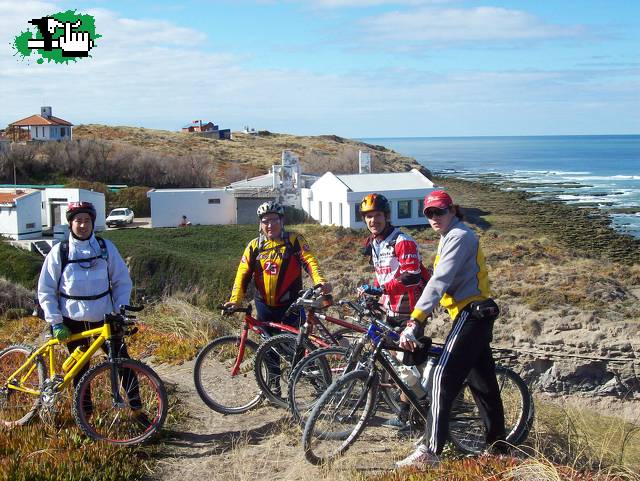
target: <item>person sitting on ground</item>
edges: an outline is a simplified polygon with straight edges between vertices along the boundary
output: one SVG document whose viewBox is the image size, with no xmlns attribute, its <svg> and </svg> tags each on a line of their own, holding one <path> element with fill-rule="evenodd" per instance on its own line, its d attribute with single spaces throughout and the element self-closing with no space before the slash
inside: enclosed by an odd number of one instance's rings
<svg viewBox="0 0 640 481">
<path fill-rule="evenodd" d="M 230 298 L 224 307 L 235 307 L 243 300 L 249 283 L 253 279 L 255 290 L 254 301 L 257 313 L 257 320 L 265 322 L 278 322 L 298 327 L 300 323 L 300 312 L 294 312 L 286 316 L 286 311 L 296 300 L 299 292 L 302 288 L 302 271 L 305 270 L 311 278 L 314 285 L 320 285 L 324 293 L 331 293 L 331 284 L 327 282 L 320 272 L 319 265 L 308 244 L 302 235 L 284 230 L 284 208 L 277 202 L 269 201 L 260 205 L 257 210 L 260 234 L 247 245 L 241 258 Z M 276 358 L 268 365 L 272 379 L 279 379 L 279 366 Z M 279 383 L 274 381 L 273 393 L 278 394 Z M 277 334 L 274 330 L 266 327 L 268 334 Z"/>
<path fill-rule="evenodd" d="M 424 199 L 424 212 L 431 226 L 440 236 L 433 274 L 423 291 L 400 338 L 400 347 L 413 351 L 416 347 L 416 333 L 438 303 L 447 309 L 453 323 L 444 345 L 442 355 L 433 369 L 430 414 L 423 439 L 414 452 L 403 460 L 396 463 L 397 467 L 420 467 L 437 465 L 448 433 L 449 417 L 452 405 L 466 378 L 475 398 L 486 429 L 486 444 L 497 451 L 504 449 L 505 430 L 504 413 L 495 372 L 495 364 L 490 346 L 494 322 L 500 311 L 491 296 L 485 259 L 476 234 L 462 222 L 463 216 L 460 209 L 446 192 L 437 189 Z"/>
<path fill-rule="evenodd" d="M 186 215 L 182 215 L 182 218 L 180 224 L 179 222 L 179 227 L 185 227 L 190 226 L 192 225 L 190 221 L 188 219 Z"/>
<path fill-rule="evenodd" d="M 63 342 L 73 334 L 100 327 L 104 324 L 104 316 L 119 310 L 120 306 L 128 304 L 131 295 L 132 283 L 127 266 L 114 244 L 110 241 L 94 236 L 96 210 L 91 202 L 70 202 L 67 207 L 66 218 L 70 227 L 69 238 L 53 246 L 43 263 L 38 283 L 38 301 L 43 313 L 44 319 L 49 324 L 53 337 Z M 132 372 L 124 372 L 123 380 L 126 386 L 131 386 L 132 394 L 129 399 L 133 410 L 140 409 L 139 398 L 137 380 Z M 78 347 L 86 351 L 89 345 L 87 338 L 66 343 L 70 354 Z M 118 357 L 129 358 L 126 345 L 112 346 Z M 78 372 L 73 381 L 75 387 L 90 366 L 86 365 Z M 102 349 L 107 352 L 106 343 Z M 91 407 L 84 406 L 90 411 Z"/>
<path fill-rule="evenodd" d="M 422 264 L 417 244 L 413 238 L 392 225 L 390 220 L 391 212 L 390 203 L 384 195 L 373 193 L 365 196 L 360 203 L 360 212 L 371 235 L 367 239 L 364 251 L 374 268 L 375 278 L 373 284 L 362 285 L 358 290 L 359 294 L 369 294 L 380 295 L 380 301 L 386 312 L 388 322 L 394 326 L 405 326 L 429 276 L 428 271 Z M 384 425 L 405 430 L 409 430 L 408 419 L 410 405 L 403 393 L 399 400 L 400 410 L 397 417 L 387 420 Z M 399 362 L 395 366 L 402 380 L 415 389 L 419 390 L 418 385 L 420 378 L 413 369 Z"/>
</svg>

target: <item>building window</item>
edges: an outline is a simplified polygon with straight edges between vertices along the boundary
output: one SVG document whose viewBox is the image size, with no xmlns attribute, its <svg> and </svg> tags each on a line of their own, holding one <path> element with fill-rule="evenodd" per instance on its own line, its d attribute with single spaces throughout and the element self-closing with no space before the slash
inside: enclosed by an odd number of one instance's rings
<svg viewBox="0 0 640 481">
<path fill-rule="evenodd" d="M 360 222 L 364 220 L 363 219 L 360 210 L 360 205 L 361 204 L 357 203 L 355 205 L 354 203 L 355 211 L 355 217 L 356 221 Z"/>
<path fill-rule="evenodd" d="M 401 200 L 403 201 L 398 201 L 398 219 L 407 219 L 412 217 L 412 201 L 410 200 Z"/>
<path fill-rule="evenodd" d="M 210 198 L 212 199 L 208 199 L 208 203 L 211 204 L 219 204 L 221 203 L 221 199 L 219 198 Z"/>
<path fill-rule="evenodd" d="M 26 226 L 27 229 L 31 229 L 35 228 L 35 223 L 27 223 Z"/>
<path fill-rule="evenodd" d="M 343 226 L 343 216 L 342 203 L 339 203 L 338 206 L 339 224 L 341 226 Z"/>
<path fill-rule="evenodd" d="M 417 216 L 420 217 L 425 217 L 423 210 L 423 199 L 417 199 Z"/>
<path fill-rule="evenodd" d="M 61 137 L 64 137 L 66 133 L 66 129 L 63 127 L 60 128 L 60 133 Z"/>
<path fill-rule="evenodd" d="M 319 214 L 318 215 L 318 219 L 319 223 L 322 223 L 323 218 L 323 214 L 322 209 L 323 211 L 322 201 L 318 201 L 318 210 Z"/>
<path fill-rule="evenodd" d="M 332 202 L 329 202 L 328 205 L 328 222 L 329 224 L 333 224 L 333 206 Z"/>
</svg>

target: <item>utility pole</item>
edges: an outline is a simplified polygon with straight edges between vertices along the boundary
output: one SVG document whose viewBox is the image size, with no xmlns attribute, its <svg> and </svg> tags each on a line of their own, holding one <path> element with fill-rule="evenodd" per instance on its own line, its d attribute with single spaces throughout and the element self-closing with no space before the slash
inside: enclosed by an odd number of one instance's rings
<svg viewBox="0 0 640 481">
<path fill-rule="evenodd" d="M 17 194 L 17 182 L 16 167 L 15 156 L 12 155 L 13 147 L 13 141 L 10 145 L 10 154 L 12 159 L 13 165 L 14 186 L 14 194 L 18 195 Z"/>
</svg>

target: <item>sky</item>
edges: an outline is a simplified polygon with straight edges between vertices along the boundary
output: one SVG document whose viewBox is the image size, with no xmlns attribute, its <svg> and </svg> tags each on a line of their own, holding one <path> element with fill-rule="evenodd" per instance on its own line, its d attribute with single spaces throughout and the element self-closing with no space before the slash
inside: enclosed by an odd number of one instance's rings
<svg viewBox="0 0 640 481">
<path fill-rule="evenodd" d="M 197 118 L 239 131 L 246 125 L 256 129 L 305 135 L 334 134 L 351 138 L 433 136 L 640 134 L 640 0 L 485 0 L 344 0 L 124 1 L 117 0 L 63 1 L 0 0 L 0 127 L 39 112 L 41 104 L 53 106 L 53 114 L 76 124 L 95 123 L 175 130 Z M 96 32 L 101 35 L 89 57 L 70 64 L 43 63 L 16 55 L 13 39 L 29 27 L 29 20 L 70 9 L 95 16 Z"/>
</svg>

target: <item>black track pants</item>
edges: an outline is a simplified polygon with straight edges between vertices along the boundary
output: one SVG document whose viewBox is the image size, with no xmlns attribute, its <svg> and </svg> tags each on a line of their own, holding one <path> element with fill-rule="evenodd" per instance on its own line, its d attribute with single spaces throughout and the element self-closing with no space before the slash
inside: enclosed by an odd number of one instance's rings
<svg viewBox="0 0 640 481">
<path fill-rule="evenodd" d="M 491 353 L 490 344 L 492 337 L 493 321 L 477 320 L 470 315 L 470 310 L 465 307 L 455 319 L 453 327 L 447 337 L 442 355 L 434 369 L 431 397 L 432 401 L 430 417 L 425 436 L 425 443 L 430 452 L 437 454 L 441 453 L 447 438 L 450 412 L 454 400 L 462 388 L 463 382 L 467 379 L 487 429 L 487 445 L 504 438 L 505 434 L 503 407 L 495 374 L 495 364 Z"/>
</svg>

